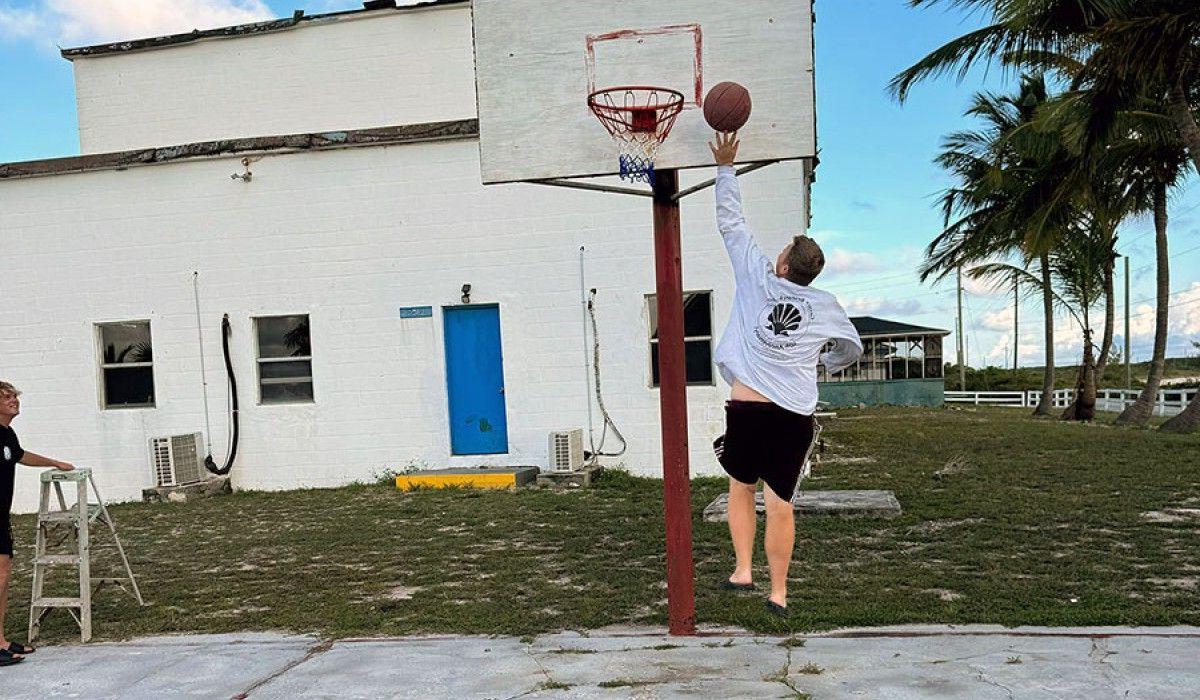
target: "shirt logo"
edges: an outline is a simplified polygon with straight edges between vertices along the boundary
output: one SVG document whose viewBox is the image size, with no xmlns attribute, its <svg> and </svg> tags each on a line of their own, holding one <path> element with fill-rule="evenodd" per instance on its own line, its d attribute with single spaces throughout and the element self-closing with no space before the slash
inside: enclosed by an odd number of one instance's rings
<svg viewBox="0 0 1200 700">
<path fill-rule="evenodd" d="M 812 306 L 806 299 L 795 297 L 785 297 L 766 303 L 759 313 L 756 324 L 753 330 L 754 345 L 761 355 L 776 362 L 788 364 L 800 361 L 798 350 L 811 327 L 813 314 Z"/>
<path fill-rule="evenodd" d="M 12 461 L 12 452 L 8 446 L 4 446 L 3 451 L 3 459 L 6 461 Z"/>
<path fill-rule="evenodd" d="M 780 303 L 775 305 L 767 320 L 767 326 L 775 336 L 787 336 L 791 332 L 797 331 L 800 327 L 803 317 L 799 309 L 789 303 Z"/>
</svg>

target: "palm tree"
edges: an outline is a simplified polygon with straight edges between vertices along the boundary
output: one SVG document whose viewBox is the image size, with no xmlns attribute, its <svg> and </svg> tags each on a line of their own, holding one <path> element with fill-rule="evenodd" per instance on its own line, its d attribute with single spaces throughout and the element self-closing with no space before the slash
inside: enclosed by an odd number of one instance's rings
<svg viewBox="0 0 1200 700">
<path fill-rule="evenodd" d="M 1050 255 L 1058 228 L 1063 223 L 1062 210 L 1044 206 L 1042 195 L 1051 190 L 1060 176 L 1045 164 L 1062 158 L 1043 135 L 1028 130 L 1020 140 L 1010 137 L 1032 121 L 1049 95 L 1042 75 L 1025 76 L 1017 96 L 998 96 L 988 93 L 977 94 L 966 114 L 983 120 L 982 130 L 957 132 L 947 137 L 936 161 L 954 176 L 958 184 L 943 195 L 942 204 L 945 224 L 942 232 L 928 245 L 920 279 L 942 279 L 962 266 L 1017 254 L 1027 263 L 1037 258 L 1043 275 L 1037 287 L 1044 290 L 1046 357 L 1042 398 L 1034 414 L 1049 416 L 1052 403 L 1054 376 L 1053 311 Z"/>
<path fill-rule="evenodd" d="M 1055 52 L 1087 57 L 1087 71 L 1079 81 L 1088 84 L 1097 105 L 1123 105 L 1143 94 L 1147 84 L 1165 86 L 1165 107 L 1180 142 L 1184 145 L 1196 170 L 1200 173 L 1200 128 L 1196 117 L 1200 91 L 1200 5 L 1191 0 L 909 0 L 913 7 L 929 6 L 945 1 L 990 13 L 991 24 L 945 44 L 894 78 L 890 87 L 901 102 L 916 82 L 957 69 L 960 80 L 975 63 L 1005 57 L 1018 64 L 1041 52 Z M 1165 196 L 1157 192 L 1155 210 L 1159 297 L 1155 345 L 1165 347 L 1167 275 Z M 1165 430 L 1193 431 L 1200 427 L 1200 394 L 1183 413 L 1163 426 Z M 1088 132 L 1093 147 L 1110 133 L 1109 124 L 1117 112 L 1113 109 L 1099 109 L 1094 112 Z M 1126 417 L 1128 421 L 1140 418 L 1148 393 L 1143 391 L 1142 408 Z"/>
<path fill-rule="evenodd" d="M 1200 172 L 1200 126 L 1197 122 L 1196 106 L 1200 99 L 1200 6 L 1193 0 L 909 0 L 910 7 L 951 4 L 989 13 L 990 24 L 944 44 L 892 79 L 889 88 L 902 103 L 913 85 L 923 80 L 955 71 L 960 81 L 975 64 L 1007 57 L 1021 65 L 1028 56 L 1044 52 L 1090 55 L 1090 78 L 1098 91 L 1116 98 L 1140 93 L 1146 83 L 1169 86 L 1169 115 L 1198 172 Z"/>
</svg>

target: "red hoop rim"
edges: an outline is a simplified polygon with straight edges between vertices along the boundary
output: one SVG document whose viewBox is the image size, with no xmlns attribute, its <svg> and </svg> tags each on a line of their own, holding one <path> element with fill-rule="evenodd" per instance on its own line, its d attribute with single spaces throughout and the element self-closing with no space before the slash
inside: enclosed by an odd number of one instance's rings
<svg viewBox="0 0 1200 700">
<path fill-rule="evenodd" d="M 613 137 L 623 138 L 635 133 L 653 133 L 660 143 L 668 136 L 678 115 L 682 110 L 685 100 L 683 93 L 673 89 L 651 86 L 615 86 L 591 92 L 586 103 Z M 619 103 L 610 98 L 623 93 L 627 96 Z M 651 103 L 661 95 L 663 101 Z"/>
</svg>

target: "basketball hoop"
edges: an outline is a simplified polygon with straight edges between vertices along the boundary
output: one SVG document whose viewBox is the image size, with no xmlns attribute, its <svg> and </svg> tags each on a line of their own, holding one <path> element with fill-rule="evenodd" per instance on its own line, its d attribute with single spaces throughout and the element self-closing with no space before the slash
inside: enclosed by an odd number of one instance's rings
<svg viewBox="0 0 1200 700">
<path fill-rule="evenodd" d="M 652 185 L 654 180 L 654 158 L 660 144 L 667 138 L 684 103 L 684 94 L 671 89 L 640 86 L 621 86 L 596 91 L 588 96 L 589 107 L 609 132 L 619 149 L 620 178 L 631 182 L 640 180 Z"/>
</svg>

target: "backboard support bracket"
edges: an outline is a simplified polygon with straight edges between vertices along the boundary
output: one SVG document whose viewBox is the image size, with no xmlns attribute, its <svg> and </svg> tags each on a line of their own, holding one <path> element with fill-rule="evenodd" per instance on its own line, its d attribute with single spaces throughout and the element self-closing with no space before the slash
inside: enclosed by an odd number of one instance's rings
<svg viewBox="0 0 1200 700">
<path fill-rule="evenodd" d="M 536 184 L 603 192 L 649 197 L 654 197 L 653 191 L 649 189 L 644 190 L 631 188 L 597 184 L 593 183 L 578 182 L 573 180 L 557 178 L 526 181 L 532 184 Z"/>
<path fill-rule="evenodd" d="M 678 201 L 685 197 L 703 190 L 714 185 L 717 179 L 713 178 L 683 190 L 673 196 L 673 201 Z M 748 173 L 782 161 L 776 160 L 771 160 L 752 163 L 735 170 L 737 175 Z"/>
<path fill-rule="evenodd" d="M 611 193 L 622 194 L 654 198 L 654 192 L 649 189 L 640 189 L 581 182 L 559 178 L 526 181 L 532 184 L 536 184 Z M 717 179 L 712 178 L 681 191 L 671 196 L 671 200 L 676 202 L 687 196 L 697 193 L 714 185 Z M 751 163 L 737 169 L 736 174 L 741 175 L 781 162 L 780 160 L 771 160 Z"/>
</svg>

